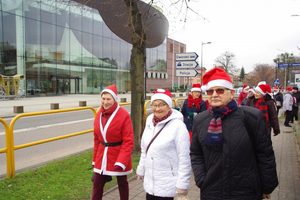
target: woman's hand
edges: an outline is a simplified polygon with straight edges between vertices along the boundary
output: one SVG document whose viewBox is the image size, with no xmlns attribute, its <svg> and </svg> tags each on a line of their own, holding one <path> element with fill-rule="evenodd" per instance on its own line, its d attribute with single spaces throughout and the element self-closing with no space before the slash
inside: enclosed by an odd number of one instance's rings
<svg viewBox="0 0 300 200">
<path fill-rule="evenodd" d="M 186 189 L 184 189 L 176 188 L 176 192 L 177 196 L 184 196 L 188 194 L 188 190 Z"/>
<path fill-rule="evenodd" d="M 141 180 L 143 183 L 144 179 L 144 176 L 142 176 L 138 175 L 137 178 L 137 180 Z"/>
</svg>

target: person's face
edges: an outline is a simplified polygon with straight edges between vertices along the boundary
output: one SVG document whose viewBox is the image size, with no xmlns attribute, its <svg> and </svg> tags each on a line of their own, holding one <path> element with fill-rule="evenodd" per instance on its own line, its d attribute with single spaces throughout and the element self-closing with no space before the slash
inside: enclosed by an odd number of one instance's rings
<svg viewBox="0 0 300 200">
<path fill-rule="evenodd" d="M 102 105 L 106 110 L 110 108 L 114 105 L 115 101 L 113 97 L 110 93 L 104 92 L 101 97 L 101 101 Z"/>
<path fill-rule="evenodd" d="M 217 87 L 213 87 L 208 90 L 207 89 L 208 101 L 211 107 L 216 108 L 222 108 L 226 106 L 233 98 L 234 96 L 235 90 L 231 90 L 223 87 L 215 86 Z"/>
<path fill-rule="evenodd" d="M 244 93 L 248 93 L 249 91 L 249 89 L 245 89 L 244 92 Z"/>
<path fill-rule="evenodd" d="M 255 95 L 254 93 L 255 99 L 262 99 L 263 98 L 263 94 L 262 94 L 257 90 L 255 90 Z"/>
<path fill-rule="evenodd" d="M 202 92 L 196 91 L 192 91 L 194 92 L 191 92 L 192 97 L 195 99 L 195 98 L 199 98 L 199 97 L 201 93 Z"/>
<path fill-rule="evenodd" d="M 169 106 L 168 105 L 165 101 L 161 100 L 156 100 L 152 102 L 152 106 L 151 104 L 153 114 L 159 119 L 160 119 L 167 115 L 170 110 Z"/>
<path fill-rule="evenodd" d="M 295 89 L 294 90 L 293 88 L 293 92 L 296 93 L 299 91 Z"/>
</svg>

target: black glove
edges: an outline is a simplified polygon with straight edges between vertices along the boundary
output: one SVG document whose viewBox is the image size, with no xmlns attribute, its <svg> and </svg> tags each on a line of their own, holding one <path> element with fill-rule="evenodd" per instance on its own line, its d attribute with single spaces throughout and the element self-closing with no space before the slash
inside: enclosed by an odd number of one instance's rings
<svg viewBox="0 0 300 200">
<path fill-rule="evenodd" d="M 95 173 L 94 171 L 93 174 L 91 178 L 92 183 L 94 181 Z"/>
<path fill-rule="evenodd" d="M 94 165 L 91 166 L 91 167 L 86 170 L 92 170 L 94 167 Z"/>
<path fill-rule="evenodd" d="M 91 179 L 92 183 L 94 181 L 95 173 L 94 171 Z M 94 165 L 93 165 L 89 168 L 88 169 L 88 170 L 92 170 L 94 167 Z"/>
</svg>

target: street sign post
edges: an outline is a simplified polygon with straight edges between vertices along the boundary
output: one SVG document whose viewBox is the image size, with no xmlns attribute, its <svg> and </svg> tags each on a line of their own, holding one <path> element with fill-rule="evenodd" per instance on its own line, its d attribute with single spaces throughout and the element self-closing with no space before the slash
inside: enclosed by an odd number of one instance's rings
<svg viewBox="0 0 300 200">
<path fill-rule="evenodd" d="M 190 52 L 188 53 L 177 53 L 176 56 L 176 73 L 175 73 L 177 77 L 195 77 L 198 73 L 195 69 L 198 65 L 199 64 L 195 61 L 198 57 L 198 55 L 194 52 Z"/>
</svg>

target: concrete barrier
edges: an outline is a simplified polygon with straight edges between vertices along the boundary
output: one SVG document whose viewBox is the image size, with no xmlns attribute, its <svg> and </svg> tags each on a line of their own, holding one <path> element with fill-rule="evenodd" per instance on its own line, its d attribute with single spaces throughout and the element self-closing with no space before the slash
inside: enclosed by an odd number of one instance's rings
<svg viewBox="0 0 300 200">
<path fill-rule="evenodd" d="M 23 113 L 24 111 L 23 106 L 15 106 L 13 107 L 14 113 Z"/>
<path fill-rule="evenodd" d="M 183 97 L 183 94 L 181 93 L 180 92 L 179 97 Z"/>
<path fill-rule="evenodd" d="M 146 96 L 146 100 L 151 100 L 151 96 Z"/>
<path fill-rule="evenodd" d="M 84 107 L 88 105 L 87 104 L 86 101 L 79 101 L 79 105 L 80 107 Z"/>
<path fill-rule="evenodd" d="M 52 111 L 54 109 L 59 109 L 59 103 L 51 103 L 50 109 L 51 107 Z"/>
</svg>

